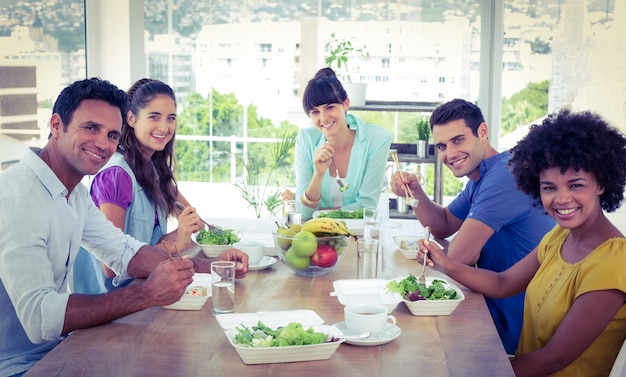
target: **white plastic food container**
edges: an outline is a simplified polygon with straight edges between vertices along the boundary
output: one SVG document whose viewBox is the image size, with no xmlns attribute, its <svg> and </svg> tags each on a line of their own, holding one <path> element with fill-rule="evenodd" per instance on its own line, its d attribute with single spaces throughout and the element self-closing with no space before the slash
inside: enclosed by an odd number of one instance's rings
<svg viewBox="0 0 626 377">
<path fill-rule="evenodd" d="M 437 279 L 445 282 L 444 285 L 447 285 L 450 289 L 454 289 L 457 293 L 457 298 L 445 300 L 428 300 L 410 301 L 403 298 L 403 301 L 413 316 L 440 316 L 452 314 L 457 307 L 465 298 L 465 297 L 461 289 L 457 286 L 449 282 L 447 279 L 439 277 L 430 277 L 426 276 L 426 285 L 427 287 L 432 284 L 433 280 Z M 397 278 L 396 281 L 402 280 L 404 278 Z"/>
<path fill-rule="evenodd" d="M 166 309 L 183 310 L 200 310 L 211 295 L 211 273 L 195 273 L 193 277 L 193 281 L 187 288 L 187 292 L 182 296 L 180 300 L 172 304 L 162 307 Z"/>
<path fill-rule="evenodd" d="M 425 238 L 423 235 L 415 236 L 411 236 L 393 235 L 392 238 L 397 249 L 405 258 L 415 260 L 417 255 L 417 246 L 413 248 L 406 248 L 407 244 L 417 245 L 418 240 Z M 443 248 L 439 243 L 431 239 L 430 242 L 433 242 L 441 248 Z"/>
<path fill-rule="evenodd" d="M 431 285 L 434 279 L 441 280 L 452 289 L 457 292 L 457 298 L 448 300 L 422 300 L 413 302 L 404 299 L 400 293 L 394 292 L 386 292 L 386 285 L 392 280 L 377 279 L 353 279 L 337 280 L 333 282 L 334 290 L 330 295 L 338 297 L 340 303 L 344 305 L 355 304 L 381 304 L 386 305 L 390 314 L 396 308 L 399 302 L 404 302 L 407 307 L 413 316 L 433 316 L 450 315 L 465 297 L 461 289 L 442 277 L 426 277 L 426 286 Z M 406 277 L 399 277 L 393 280 L 400 281 Z"/>
<path fill-rule="evenodd" d="M 334 219 L 336 220 L 343 221 L 350 230 L 357 235 L 362 235 L 365 222 L 364 219 L 339 218 L 338 218 Z M 320 214 L 325 214 L 334 210 L 318 210 L 313 213 L 312 217 L 315 218 L 320 217 Z M 352 211 L 345 211 L 348 212 L 354 212 Z"/>
<path fill-rule="evenodd" d="M 341 304 L 345 305 L 358 304 L 382 304 L 388 307 L 388 313 L 391 313 L 403 299 L 399 293 L 395 292 L 386 292 L 386 286 L 390 280 L 378 279 L 345 279 L 343 280 L 337 280 L 333 282 L 334 292 L 329 293 L 332 296 L 336 296 Z"/>
<path fill-rule="evenodd" d="M 323 320 L 315 312 L 308 310 L 293 310 L 291 311 L 265 312 L 251 313 L 234 313 L 217 315 L 216 318 L 224 330 L 227 338 L 245 364 L 261 364 L 320 360 L 328 359 L 332 356 L 343 341 L 341 340 L 312 345 L 258 348 L 241 346 L 235 342 L 236 328 L 242 324 L 251 327 L 255 325 L 260 321 L 273 329 L 280 326 L 285 326 L 291 322 L 298 322 L 305 328 L 312 327 L 317 331 L 325 332 L 329 337 L 341 335 L 338 329 L 332 326 L 323 325 Z"/>
</svg>

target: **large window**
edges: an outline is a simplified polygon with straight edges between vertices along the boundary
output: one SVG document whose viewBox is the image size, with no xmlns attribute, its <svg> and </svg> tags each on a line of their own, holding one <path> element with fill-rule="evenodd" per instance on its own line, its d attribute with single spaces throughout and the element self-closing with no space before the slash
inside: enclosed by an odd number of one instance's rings
<svg viewBox="0 0 626 377">
<path fill-rule="evenodd" d="M 105 68 L 118 61 L 129 61 L 125 54 L 137 52 L 132 43 L 116 48 L 121 39 L 140 40 L 145 54 L 139 54 L 139 70 L 124 65 L 116 69 L 131 69 L 129 82 L 113 82 L 124 88 L 139 77 L 147 76 L 163 80 L 173 86 L 179 101 L 178 170 L 180 180 L 211 182 L 241 182 L 250 173 L 242 163 L 257 158 L 261 167 L 271 163 L 267 149 L 277 137 L 310 125 L 300 105 L 303 88 L 329 55 L 325 45 L 333 33 L 368 51 L 369 56 L 351 55 L 350 64 L 359 71 L 351 79 L 368 83 L 368 101 L 415 102 L 434 105 L 458 96 L 478 103 L 487 114 L 493 143 L 506 150 L 525 134 L 527 125 L 562 107 L 595 110 L 619 128 L 626 130 L 626 56 L 623 36 L 626 32 L 626 2 L 613 0 L 484 0 L 469 2 L 462 0 L 335 1 L 321 0 L 234 1 L 220 0 L 143 0 L 144 32 L 122 27 L 111 29 L 106 21 L 97 30 L 107 30 L 101 41 L 115 34 L 113 46 L 99 56 L 90 55 L 88 61 L 97 61 Z M 0 0 L 0 134 L 2 167 L 12 163 L 17 152 L 6 158 L 8 150 L 45 142 L 51 103 L 63 86 L 86 75 L 85 13 L 91 0 Z M 416 142 L 416 122 L 430 114 L 426 109 L 423 113 L 395 112 L 357 112 L 365 121 L 383 126 L 394 134 L 394 142 Z M 110 0 L 106 6 L 132 8 L 142 4 L 129 0 Z M 133 13 L 130 24 L 136 24 L 137 16 Z M 338 72 L 345 81 L 348 75 Z"/>
<path fill-rule="evenodd" d="M 20 159 L 28 145 L 41 145 L 47 137 L 48 133 L 47 123 L 53 102 L 61 89 L 71 82 L 85 77 L 84 0 L 65 0 L 61 1 L 0 1 L 0 73 L 0 171 Z"/>
<path fill-rule="evenodd" d="M 626 75 L 623 68 L 626 64 L 626 43 L 623 37 L 626 33 L 626 2 L 617 0 L 519 1 L 506 0 L 505 4 L 502 85 L 502 99 L 501 148 L 510 147 L 526 133 L 528 124 L 538 121 L 547 114 L 563 108 L 595 111 L 621 130 L 626 130 Z"/>
<path fill-rule="evenodd" d="M 481 59 L 475 52 L 480 50 L 480 2 L 452 1 L 420 1 L 396 2 L 355 0 L 342 2 L 315 0 L 299 2 L 284 0 L 271 3 L 250 1 L 239 2 L 190 0 L 186 1 L 145 0 L 145 28 L 149 46 L 148 59 L 169 54 L 190 54 L 195 62 L 193 68 L 194 86 L 191 93 L 186 93 L 165 73 L 190 71 L 188 67 L 175 66 L 168 70 L 147 72 L 149 76 L 159 78 L 172 83 L 178 96 L 194 100 L 184 105 L 182 117 L 186 123 L 178 144 L 181 177 L 218 182 L 245 175 L 245 167 L 240 166 L 234 175 L 216 158 L 227 156 L 235 149 L 248 159 L 246 136 L 269 134 L 272 129 L 293 130 L 310 126 L 310 121 L 302 111 L 301 95 L 308 80 L 323 66 L 329 53 L 325 43 L 333 36 L 350 41 L 357 48 L 363 48 L 368 54 L 353 54 L 349 58 L 352 80 L 366 82 L 368 86 L 367 100 L 428 103 L 433 106 L 446 100 L 459 97 L 476 100 L 479 89 L 478 75 L 473 72 L 471 62 Z M 429 115 L 425 113 L 358 112 L 365 121 L 383 126 L 395 135 L 394 141 L 412 143 L 417 138 L 416 121 Z M 222 106 L 235 106 L 235 116 L 225 122 L 216 115 L 222 113 Z M 152 43 L 169 33 L 178 43 Z M 210 108 L 214 117 L 199 117 L 193 115 Z M 336 71 L 344 83 L 349 80 L 348 72 Z M 192 171 L 185 171 L 187 166 L 197 170 Z"/>
</svg>

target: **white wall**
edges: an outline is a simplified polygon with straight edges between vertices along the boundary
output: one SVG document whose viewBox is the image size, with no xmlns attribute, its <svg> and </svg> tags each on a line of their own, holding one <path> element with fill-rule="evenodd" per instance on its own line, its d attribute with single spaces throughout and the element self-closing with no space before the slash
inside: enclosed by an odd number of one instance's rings
<svg viewBox="0 0 626 377">
<path fill-rule="evenodd" d="M 123 90 L 128 88 L 137 80 L 144 77 L 146 73 L 144 45 L 144 8 L 143 0 L 85 0 L 86 21 L 87 71 L 87 77 L 99 77 L 113 83 Z"/>
</svg>

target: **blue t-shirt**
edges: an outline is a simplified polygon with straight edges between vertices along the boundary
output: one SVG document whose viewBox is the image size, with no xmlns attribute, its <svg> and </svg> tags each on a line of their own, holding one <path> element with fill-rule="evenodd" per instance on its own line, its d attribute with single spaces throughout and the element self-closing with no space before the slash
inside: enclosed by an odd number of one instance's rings
<svg viewBox="0 0 626 377">
<path fill-rule="evenodd" d="M 515 179 L 506 166 L 510 156 L 507 151 L 482 161 L 480 168 L 480 178 L 476 181 L 469 181 L 463 191 L 447 208 L 456 217 L 463 220 L 470 218 L 477 220 L 491 227 L 495 232 L 484 245 L 477 263 L 478 267 L 498 272 L 506 270 L 525 256 L 537 246 L 542 238 L 555 224 L 554 220 L 546 214 L 544 208 L 533 206 L 531 197 L 517 189 Z M 513 354 L 517 348 L 523 319 L 523 311 L 524 293 L 505 299 L 486 298 L 489 309 L 507 353 Z"/>
</svg>

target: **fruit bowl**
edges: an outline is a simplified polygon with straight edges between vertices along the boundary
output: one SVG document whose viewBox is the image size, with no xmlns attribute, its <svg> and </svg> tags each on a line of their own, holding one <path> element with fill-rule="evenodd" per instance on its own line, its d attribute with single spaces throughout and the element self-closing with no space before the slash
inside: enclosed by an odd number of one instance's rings
<svg viewBox="0 0 626 377">
<path fill-rule="evenodd" d="M 351 237 L 344 235 L 316 235 L 310 232 L 284 233 L 279 230 L 273 232 L 273 236 L 275 248 L 280 260 L 290 269 L 298 275 L 305 276 L 318 276 L 323 275 L 333 270 L 344 258 L 350 244 Z"/>
</svg>

